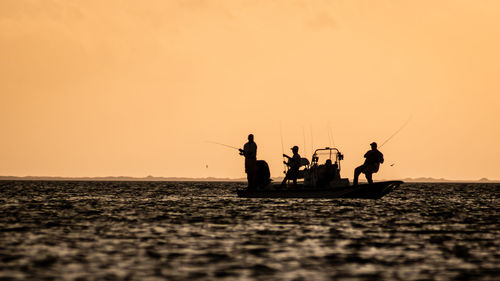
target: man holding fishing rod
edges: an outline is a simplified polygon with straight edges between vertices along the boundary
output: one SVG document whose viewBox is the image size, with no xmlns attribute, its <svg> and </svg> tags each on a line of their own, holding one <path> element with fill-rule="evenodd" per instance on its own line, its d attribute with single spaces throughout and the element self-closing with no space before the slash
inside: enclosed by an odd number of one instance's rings
<svg viewBox="0 0 500 281">
<path fill-rule="evenodd" d="M 354 170 L 354 174 L 353 185 L 358 185 L 358 178 L 361 173 L 364 173 L 367 180 L 369 184 L 373 184 L 372 174 L 378 172 L 380 164 L 384 162 L 383 154 L 377 149 L 377 143 L 373 142 L 370 145 L 372 149 L 365 153 L 364 157 L 366 158 L 364 164 L 358 167 Z"/>
<path fill-rule="evenodd" d="M 248 142 L 244 145 L 243 149 L 239 149 L 239 154 L 244 156 L 245 158 L 245 172 L 247 173 L 248 187 L 250 189 L 255 188 L 256 174 L 256 166 L 257 158 L 256 160 L 257 146 L 255 142 L 254 143 L 254 138 L 253 134 L 249 134 L 248 137 Z"/>
<path fill-rule="evenodd" d="M 354 170 L 354 174 L 353 185 L 358 185 L 358 178 L 361 173 L 364 173 L 367 180 L 369 184 L 373 184 L 372 174 L 378 172 L 380 164 L 384 162 L 383 154 L 377 149 L 377 142 L 373 142 L 369 145 L 371 146 L 371 150 L 367 152 L 364 156 L 366 159 L 363 165 L 359 166 Z M 410 116 L 408 120 L 394 133 L 379 146 L 382 147 L 403 129 L 411 120 L 412 116 Z"/>
</svg>

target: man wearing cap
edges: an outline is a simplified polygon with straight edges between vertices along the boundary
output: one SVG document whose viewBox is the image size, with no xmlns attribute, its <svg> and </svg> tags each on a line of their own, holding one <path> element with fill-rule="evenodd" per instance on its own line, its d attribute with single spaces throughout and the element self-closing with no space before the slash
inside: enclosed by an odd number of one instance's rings
<svg viewBox="0 0 500 281">
<path fill-rule="evenodd" d="M 354 171 L 354 176 L 353 185 L 358 185 L 358 178 L 361 173 L 364 173 L 367 180 L 369 184 L 373 183 L 372 174 L 378 172 L 380 164 L 384 162 L 383 154 L 377 149 L 377 143 L 373 142 L 370 145 L 372 149 L 365 153 L 364 157 L 366 158 L 364 164 L 358 167 Z"/>
<path fill-rule="evenodd" d="M 298 146 L 295 146 L 291 148 L 291 149 L 293 153 L 293 156 L 291 157 L 285 154 L 282 156 L 288 158 L 288 162 L 284 161 L 284 165 L 285 163 L 289 168 L 289 169 L 281 185 L 283 186 L 286 184 L 287 180 L 293 180 L 293 183 L 295 187 L 297 185 L 297 181 L 301 160 L 301 158 L 297 151 L 299 150 Z"/>
<path fill-rule="evenodd" d="M 254 138 L 253 134 L 249 134 L 248 137 L 248 142 L 245 144 L 243 149 L 239 149 L 240 155 L 243 155 L 245 158 L 245 172 L 247 173 L 248 187 L 250 189 L 255 187 L 256 173 L 256 165 L 257 159 L 256 161 L 257 146 L 255 142 L 254 143 Z"/>
</svg>

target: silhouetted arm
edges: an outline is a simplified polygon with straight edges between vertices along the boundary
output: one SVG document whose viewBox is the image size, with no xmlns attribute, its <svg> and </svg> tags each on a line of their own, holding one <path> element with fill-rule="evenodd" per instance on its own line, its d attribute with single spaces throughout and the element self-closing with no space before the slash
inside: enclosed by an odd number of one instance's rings
<svg viewBox="0 0 500 281">
<path fill-rule="evenodd" d="M 290 166 L 290 161 L 292 158 L 285 154 L 283 154 L 283 157 L 285 157 L 289 160 L 287 161 L 283 161 L 284 164 L 288 166 Z"/>
</svg>

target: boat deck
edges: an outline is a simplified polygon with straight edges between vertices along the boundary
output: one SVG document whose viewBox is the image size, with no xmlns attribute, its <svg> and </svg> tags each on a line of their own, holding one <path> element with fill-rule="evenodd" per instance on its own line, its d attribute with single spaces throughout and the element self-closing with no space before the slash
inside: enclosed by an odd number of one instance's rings
<svg viewBox="0 0 500 281">
<path fill-rule="evenodd" d="M 350 186 L 334 188 L 314 189 L 316 188 L 304 188 L 299 185 L 297 189 L 279 190 L 238 190 L 237 193 L 239 197 L 250 198 L 355 198 L 378 199 L 398 188 L 404 181 L 385 181 L 383 182 L 378 182 L 371 184 L 362 184 L 355 186 Z"/>
</svg>

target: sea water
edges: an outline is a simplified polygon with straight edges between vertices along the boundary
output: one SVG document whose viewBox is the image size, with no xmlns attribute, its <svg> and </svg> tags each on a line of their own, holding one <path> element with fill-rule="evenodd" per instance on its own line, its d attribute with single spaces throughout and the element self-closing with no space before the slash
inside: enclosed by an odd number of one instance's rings
<svg viewBox="0 0 500 281">
<path fill-rule="evenodd" d="M 244 183 L 216 182 L 121 182 L 1 181 L 0 186 L 0 280 L 285 280 L 500 280 L 500 255 L 499 198 L 500 184 L 437 183 L 408 183 L 379 200 L 363 199 L 252 199 L 238 198 L 234 191 Z"/>
</svg>

